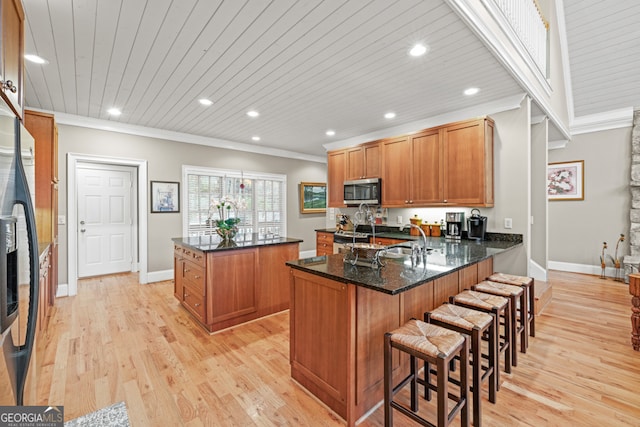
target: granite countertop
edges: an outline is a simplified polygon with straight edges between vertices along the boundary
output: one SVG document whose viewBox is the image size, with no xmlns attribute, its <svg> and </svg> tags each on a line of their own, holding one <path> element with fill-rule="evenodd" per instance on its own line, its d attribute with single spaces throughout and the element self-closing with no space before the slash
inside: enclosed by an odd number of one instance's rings
<svg viewBox="0 0 640 427">
<path fill-rule="evenodd" d="M 378 269 L 360 266 L 355 266 L 344 262 L 344 254 L 338 254 L 288 261 L 287 265 L 293 268 L 333 280 L 345 283 L 350 283 L 393 295 L 400 293 L 486 259 L 500 253 L 522 245 L 522 240 L 516 241 L 476 241 L 464 240 L 456 242 L 446 241 L 442 238 L 429 237 L 428 244 L 433 250 L 427 257 L 427 262 L 413 267 L 409 256 L 405 255 L 398 258 L 385 258 L 385 266 Z"/>
<path fill-rule="evenodd" d="M 303 240 L 295 238 L 283 237 L 271 234 L 266 235 L 257 233 L 238 233 L 232 241 L 226 242 L 222 241 L 218 235 L 211 235 L 192 237 L 176 237 L 171 240 L 177 244 L 187 246 L 200 251 L 207 252 L 241 249 L 256 247 L 293 243 L 301 243 Z"/>
</svg>

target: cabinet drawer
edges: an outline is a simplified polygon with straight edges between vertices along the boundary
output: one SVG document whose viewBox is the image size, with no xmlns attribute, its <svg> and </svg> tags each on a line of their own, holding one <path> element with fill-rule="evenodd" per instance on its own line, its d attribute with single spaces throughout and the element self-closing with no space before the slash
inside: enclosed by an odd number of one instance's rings
<svg viewBox="0 0 640 427">
<path fill-rule="evenodd" d="M 199 293 L 194 291 L 191 287 L 185 286 L 183 290 L 183 305 L 198 318 L 201 322 L 205 323 L 205 311 L 204 296 L 200 295 Z"/>
<path fill-rule="evenodd" d="M 187 283 L 200 293 L 201 295 L 205 295 L 205 272 L 204 268 L 198 265 L 191 262 L 184 262 L 184 273 L 185 285 Z"/>
<path fill-rule="evenodd" d="M 196 250 L 179 245 L 174 245 L 174 254 L 176 257 L 183 258 L 192 262 L 204 268 L 205 268 L 205 264 L 206 266 L 204 252 Z"/>
<path fill-rule="evenodd" d="M 316 241 L 317 239 L 317 244 L 324 243 L 328 243 L 333 244 L 333 233 L 317 232 L 317 236 Z"/>
</svg>

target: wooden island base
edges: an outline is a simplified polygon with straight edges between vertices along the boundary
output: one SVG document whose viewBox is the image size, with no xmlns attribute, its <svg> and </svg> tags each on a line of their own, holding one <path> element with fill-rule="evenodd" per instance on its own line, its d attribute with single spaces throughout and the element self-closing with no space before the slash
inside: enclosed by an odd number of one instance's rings
<svg viewBox="0 0 640 427">
<path fill-rule="evenodd" d="M 479 277 L 486 277 L 493 272 L 493 259 L 489 258 L 396 295 L 392 295 L 357 285 L 343 283 L 303 271 L 291 268 L 290 350 L 291 375 L 298 382 L 347 421 L 347 426 L 354 426 L 357 421 L 383 400 L 383 337 L 385 332 L 395 329 L 412 318 L 422 319 L 424 313 L 448 300 L 449 295 L 453 295 L 477 282 Z M 394 382 L 408 371 L 408 356 L 394 352 Z"/>
<path fill-rule="evenodd" d="M 182 304 L 207 331 L 214 332 L 290 308 L 289 307 L 289 282 L 286 261 L 299 258 L 299 243 L 286 243 L 228 250 L 203 251 L 175 242 L 174 247 L 174 295 Z"/>
</svg>

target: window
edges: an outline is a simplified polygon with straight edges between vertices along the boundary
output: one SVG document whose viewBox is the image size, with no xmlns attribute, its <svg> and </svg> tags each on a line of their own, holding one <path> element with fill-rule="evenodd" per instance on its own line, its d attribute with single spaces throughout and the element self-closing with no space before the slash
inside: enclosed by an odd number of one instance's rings
<svg viewBox="0 0 640 427">
<path fill-rule="evenodd" d="M 212 201 L 227 197 L 235 201 L 241 201 L 241 208 L 236 211 L 231 209 L 228 214 L 233 217 L 237 215 L 242 220 L 239 224 L 240 233 L 258 233 L 262 235 L 268 235 L 272 234 L 286 236 L 286 175 L 238 171 L 234 170 L 212 169 L 189 166 L 183 166 L 183 204 L 186 208 L 183 218 L 183 231 L 186 236 L 200 236 L 214 233 L 215 222 L 210 220 L 220 219 L 217 210 L 211 208 Z"/>
</svg>

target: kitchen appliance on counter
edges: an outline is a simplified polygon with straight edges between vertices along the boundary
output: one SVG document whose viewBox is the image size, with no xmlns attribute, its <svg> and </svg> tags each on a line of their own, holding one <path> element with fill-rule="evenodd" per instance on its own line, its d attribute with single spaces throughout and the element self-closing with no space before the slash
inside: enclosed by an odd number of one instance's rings
<svg viewBox="0 0 640 427">
<path fill-rule="evenodd" d="M 31 391 L 26 391 L 27 377 L 34 348 L 39 296 L 39 256 L 33 205 L 34 193 L 29 190 L 29 180 L 33 189 L 35 170 L 33 150 L 35 142 L 6 103 L 0 99 L 0 406 L 19 406 L 36 404 L 27 398 L 25 403 L 24 395 L 31 396 Z"/>
<path fill-rule="evenodd" d="M 445 217 L 446 219 L 446 239 L 451 240 L 460 240 L 462 235 L 463 228 L 464 222 L 464 212 L 447 212 Z"/>
<path fill-rule="evenodd" d="M 486 231 L 487 217 L 480 215 L 480 210 L 476 208 L 471 210 L 471 216 L 467 220 L 467 238 L 470 240 L 484 240 L 484 236 Z"/>
<path fill-rule="evenodd" d="M 381 178 L 371 178 L 369 179 L 364 179 L 345 181 L 343 189 L 344 197 L 344 204 L 348 206 L 358 206 L 363 203 L 370 205 L 377 205 L 381 204 Z"/>
</svg>

